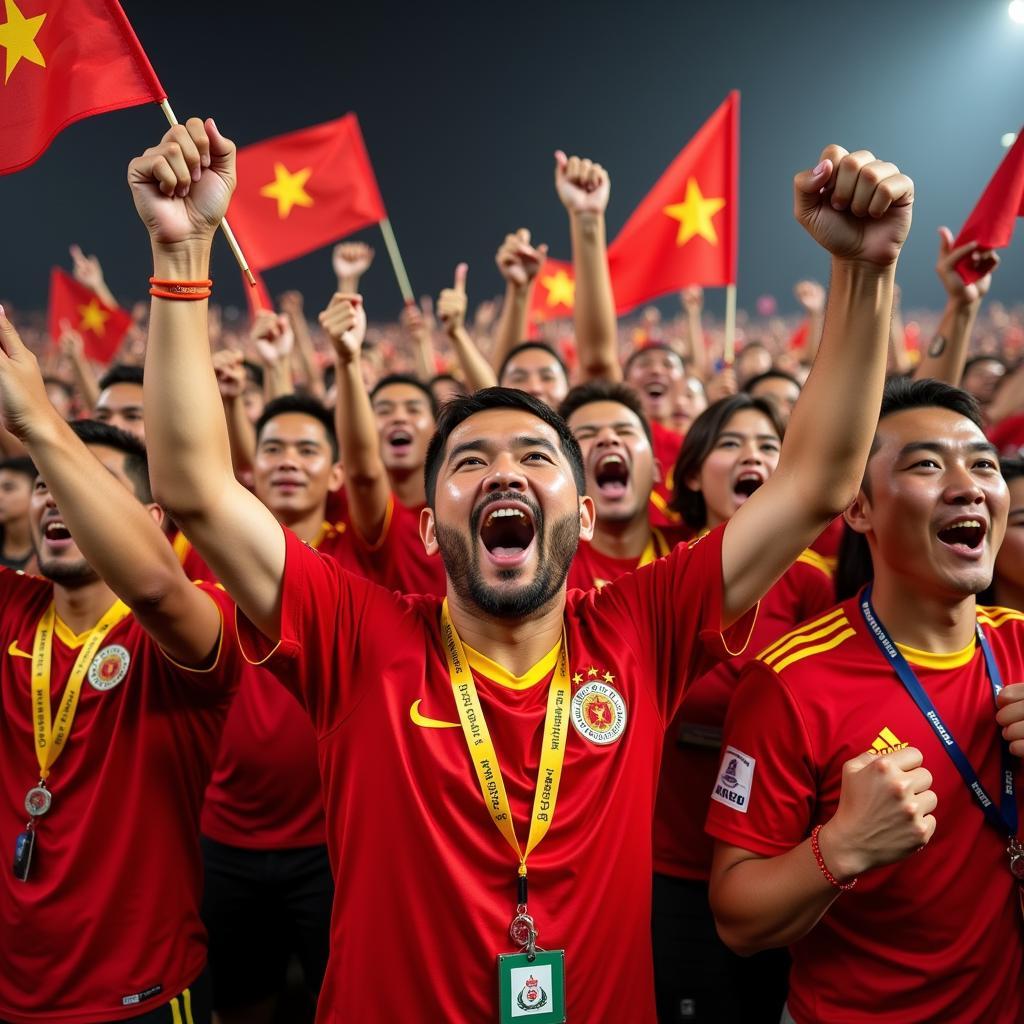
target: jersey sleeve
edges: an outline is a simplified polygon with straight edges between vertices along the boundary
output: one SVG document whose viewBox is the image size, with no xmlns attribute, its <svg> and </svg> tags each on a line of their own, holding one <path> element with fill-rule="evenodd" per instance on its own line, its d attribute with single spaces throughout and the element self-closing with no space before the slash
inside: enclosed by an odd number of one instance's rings
<svg viewBox="0 0 1024 1024">
<path fill-rule="evenodd" d="M 678 544 L 669 554 L 587 596 L 611 620 L 608 626 L 630 640 L 636 652 L 648 652 L 655 664 L 647 681 L 654 690 L 655 700 L 666 726 L 673 718 L 687 686 L 721 660 L 743 653 L 751 637 L 757 610 L 755 606 L 726 630 L 722 629 L 723 578 L 722 573 L 722 543 L 725 527 L 721 527 L 687 544 Z"/>
<path fill-rule="evenodd" d="M 252 664 L 264 664 L 300 699 L 320 736 L 340 725 L 380 673 L 379 669 L 396 638 L 403 635 L 401 600 L 382 588 L 341 568 L 333 558 L 322 554 L 300 541 L 292 531 L 285 529 L 286 559 L 282 585 L 280 639 L 273 647 L 246 617 L 238 611 L 238 636 L 243 656 Z"/>
<path fill-rule="evenodd" d="M 724 729 L 722 758 L 711 796 L 705 831 L 716 839 L 763 856 L 779 856 L 801 843 L 809 833 L 817 797 L 817 773 L 806 727 L 793 698 L 780 678 L 761 662 L 748 664 L 732 701 Z"/>
</svg>

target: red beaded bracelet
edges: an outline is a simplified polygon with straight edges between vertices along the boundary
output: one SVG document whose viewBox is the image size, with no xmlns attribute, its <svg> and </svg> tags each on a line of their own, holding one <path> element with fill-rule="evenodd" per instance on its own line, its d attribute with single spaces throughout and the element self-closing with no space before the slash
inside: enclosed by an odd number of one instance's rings
<svg viewBox="0 0 1024 1024">
<path fill-rule="evenodd" d="M 840 882 L 831 872 L 826 865 L 820 850 L 819 835 L 823 825 L 819 823 L 812 831 L 810 838 L 811 848 L 819 868 L 824 876 L 832 886 L 841 891 L 850 891 L 858 881 L 857 877 L 846 883 Z"/>
<path fill-rule="evenodd" d="M 201 300 L 209 298 L 212 293 L 212 279 L 192 281 L 181 281 L 162 279 L 150 277 L 149 282 L 151 286 L 149 294 L 155 297 L 180 300 Z"/>
</svg>

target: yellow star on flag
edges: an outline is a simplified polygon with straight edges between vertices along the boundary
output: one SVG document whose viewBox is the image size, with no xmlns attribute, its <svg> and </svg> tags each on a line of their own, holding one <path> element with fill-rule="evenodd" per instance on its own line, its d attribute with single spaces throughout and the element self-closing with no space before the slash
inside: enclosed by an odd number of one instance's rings
<svg viewBox="0 0 1024 1024">
<path fill-rule="evenodd" d="M 704 198 L 695 177 L 688 178 L 685 201 L 665 207 L 663 213 L 680 222 L 676 241 L 677 247 L 685 244 L 693 237 L 698 235 L 713 245 L 718 245 L 718 237 L 711 218 L 727 204 L 724 198 Z"/>
<path fill-rule="evenodd" d="M 286 219 L 294 206 L 310 207 L 314 205 L 314 201 L 305 190 L 305 186 L 311 175 L 313 169 L 308 167 L 293 173 L 282 164 L 276 161 L 274 166 L 275 180 L 260 189 L 260 195 L 277 200 L 279 218 Z"/>
<path fill-rule="evenodd" d="M 104 310 L 97 299 L 93 299 L 87 306 L 78 306 L 80 316 L 79 329 L 83 331 L 91 331 L 97 335 L 101 336 L 105 334 L 105 324 L 111 313 Z"/>
<path fill-rule="evenodd" d="M 5 0 L 6 22 L 0 26 L 0 46 L 6 50 L 6 66 L 4 84 L 6 85 L 19 62 L 24 59 L 41 67 L 46 68 L 45 60 L 35 40 L 47 13 L 26 19 L 13 0 Z"/>
<path fill-rule="evenodd" d="M 570 307 L 574 305 L 575 282 L 563 269 L 559 269 L 553 276 L 541 277 L 541 282 L 547 290 L 546 304 L 550 307 L 561 305 Z"/>
</svg>

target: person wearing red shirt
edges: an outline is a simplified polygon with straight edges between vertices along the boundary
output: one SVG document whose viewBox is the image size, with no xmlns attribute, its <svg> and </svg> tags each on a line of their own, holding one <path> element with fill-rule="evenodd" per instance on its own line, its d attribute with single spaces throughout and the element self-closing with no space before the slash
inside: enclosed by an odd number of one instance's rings
<svg viewBox="0 0 1024 1024">
<path fill-rule="evenodd" d="M 1024 677 L 1024 614 L 977 605 L 975 595 L 988 585 L 1006 523 L 1008 496 L 993 447 L 983 436 L 979 407 L 967 394 L 942 382 L 894 380 L 888 383 L 865 480 L 845 519 L 863 546 L 860 576 L 872 584 L 768 647 L 748 667 L 731 704 L 706 828 L 717 842 L 711 884 L 712 905 L 722 938 L 739 953 L 788 944 L 793 958 L 787 1011 L 798 1024 L 822 1021 L 1023 1021 L 1021 907 L 1015 868 L 1021 868 L 1015 788 L 1023 780 L 1018 757 L 1024 750 L 1024 685 L 1012 682 Z M 840 598 L 856 583 L 855 552 L 843 552 Z"/>
<path fill-rule="evenodd" d="M 722 727 L 743 664 L 764 647 L 806 617 L 835 603 L 831 574 L 823 559 L 808 549 L 763 597 L 747 650 L 712 669 L 692 685 L 666 735 L 654 820 L 654 886 L 652 926 L 659 1021 L 715 1020 L 778 1021 L 785 1000 L 787 965 L 785 954 L 766 954 L 746 961 L 737 957 L 719 940 L 707 900 L 713 844 L 704 831 L 710 792 L 719 765 Z M 675 467 L 678 484 L 676 506 L 688 527 L 699 534 L 727 522 L 776 470 L 785 424 L 775 402 L 741 393 L 715 402 L 692 424 Z"/>
<path fill-rule="evenodd" d="M 198 844 L 199 809 L 238 672 L 233 607 L 224 592 L 188 581 L 160 529 L 162 513 L 150 494 L 145 449 L 139 439 L 106 424 L 87 421 L 66 425 L 48 399 L 38 365 L 0 309 L 0 404 L 3 426 L 22 441 L 38 469 L 29 519 L 41 577 L 31 577 L 0 569 L 0 837 L 5 855 L 0 885 L 0 1020 L 14 1024 L 210 1021 L 205 935 L 199 913 L 203 873 Z"/>
<path fill-rule="evenodd" d="M 594 514 L 578 446 L 562 419 L 524 392 L 496 387 L 446 405 L 428 451 L 421 533 L 426 551 L 444 558 L 447 596 L 398 596 L 352 575 L 301 543 L 234 479 L 207 343 L 206 301 L 152 301 L 146 404 L 155 488 L 241 607 L 248 656 L 263 659 L 301 697 L 317 733 L 330 851 L 336 879 L 331 956 L 318 1007 L 318 1019 L 478 1022 L 511 1017 L 518 1007 L 547 1006 L 551 1017 L 596 1022 L 655 1020 L 650 943 L 651 820 L 661 741 L 688 683 L 708 668 L 707 651 L 742 650 L 752 607 L 829 520 L 852 499 L 864 468 L 882 384 L 895 264 L 909 227 L 913 190 L 910 180 L 869 153 L 830 147 L 793 181 L 797 218 L 833 254 L 831 310 L 816 366 L 793 418 L 778 471 L 725 526 L 598 591 L 565 591 L 565 577 L 579 539 L 592 536 Z M 129 165 L 129 185 L 153 246 L 155 275 L 162 280 L 204 280 L 213 236 L 235 185 L 234 148 L 211 120 L 190 119 Z M 861 386 L 834 393 L 834 381 L 856 374 Z M 190 416 L 174 415 L 187 396 Z"/>
<path fill-rule="evenodd" d="M 1012 608 L 1024 612 L 1024 459 L 1002 457 L 1000 461 L 1001 472 L 1007 483 L 1010 498 L 1006 533 L 996 559 L 991 587 L 978 598 L 983 603 Z"/>
<path fill-rule="evenodd" d="M 652 527 L 647 513 L 653 483 L 660 477 L 660 467 L 652 451 L 650 428 L 644 416 L 640 401 L 633 389 L 621 382 L 594 381 L 572 388 L 559 409 L 581 447 L 586 475 L 586 492 L 595 503 L 596 518 L 593 539 L 581 540 L 569 571 L 568 586 L 583 589 L 597 588 L 668 553 L 676 544 L 693 536 L 687 527 Z"/>
</svg>

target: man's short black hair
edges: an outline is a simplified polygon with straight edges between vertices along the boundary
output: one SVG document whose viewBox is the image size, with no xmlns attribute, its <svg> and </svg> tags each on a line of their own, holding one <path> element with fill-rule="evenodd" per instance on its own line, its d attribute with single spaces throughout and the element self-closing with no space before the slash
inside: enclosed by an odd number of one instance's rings
<svg viewBox="0 0 1024 1024">
<path fill-rule="evenodd" d="M 962 389 L 934 379 L 911 379 L 904 377 L 891 377 L 885 384 L 879 418 L 879 423 L 888 416 L 911 409 L 933 407 L 947 409 L 970 420 L 979 430 L 983 430 L 983 422 L 979 404 L 974 397 Z M 840 545 L 835 582 L 837 598 L 841 601 L 853 596 L 874 576 L 869 546 L 865 536 L 853 530 L 847 525 Z M 879 449 L 877 430 L 869 453 L 869 460 Z M 861 488 L 870 498 L 870 489 L 868 475 L 866 470 Z"/>
<path fill-rule="evenodd" d="M 0 460 L 0 471 L 5 471 L 22 475 L 26 477 L 31 484 L 37 475 L 36 468 L 31 458 L 27 456 L 15 456 Z"/>
<path fill-rule="evenodd" d="M 260 364 L 247 360 L 243 360 L 243 367 L 245 374 L 248 383 L 252 384 L 262 389 L 264 385 L 264 369 Z"/>
<path fill-rule="evenodd" d="M 438 417 L 437 428 L 428 445 L 424 467 L 427 504 L 433 509 L 437 482 L 448 439 L 453 431 L 463 422 L 472 416 L 493 409 L 510 409 L 524 411 L 543 421 L 556 432 L 562 450 L 569 462 L 578 493 L 583 495 L 586 489 L 583 459 L 579 445 L 564 419 L 546 405 L 526 392 L 517 389 L 498 386 L 482 389 L 469 396 L 455 398 L 446 403 Z"/>
<path fill-rule="evenodd" d="M 682 369 L 686 370 L 686 362 L 682 354 L 666 342 L 650 342 L 632 351 L 623 367 L 623 375 L 628 376 L 629 371 L 634 362 L 641 357 L 651 352 L 666 352 L 676 357 L 679 361 Z"/>
<path fill-rule="evenodd" d="M 266 403 L 255 424 L 255 433 L 257 445 L 267 424 L 280 415 L 294 413 L 308 416 L 318 421 L 323 427 L 331 449 L 333 461 L 337 461 L 339 457 L 339 447 L 332 414 L 319 400 L 307 394 L 293 393 L 277 397 Z"/>
<path fill-rule="evenodd" d="M 144 371 L 142 366 L 119 363 L 110 366 L 97 383 L 101 392 L 114 385 L 122 383 L 136 384 L 141 387 L 143 383 Z"/>
<path fill-rule="evenodd" d="M 759 384 L 770 379 L 780 379 L 790 383 L 796 386 L 798 391 L 802 391 L 802 385 L 798 379 L 793 375 L 782 370 L 773 368 L 748 380 L 744 385 L 742 390 L 748 393 L 752 393 L 754 388 Z"/>
<path fill-rule="evenodd" d="M 427 397 L 432 416 L 436 421 L 438 414 L 438 408 L 436 400 L 428 385 L 418 378 L 408 374 L 393 373 L 386 375 L 379 380 L 372 389 L 369 396 L 372 403 L 381 390 L 392 385 L 405 385 L 417 388 Z"/>
<path fill-rule="evenodd" d="M 569 371 L 564 361 L 555 349 L 543 342 L 531 340 L 527 340 L 515 345 L 508 353 L 502 363 L 498 373 L 498 381 L 502 380 L 509 365 L 516 356 L 525 351 L 538 350 L 553 358 L 559 366 L 567 383 L 569 378 Z"/>
<path fill-rule="evenodd" d="M 133 486 L 136 497 L 144 504 L 154 503 L 148 470 L 148 459 L 145 445 L 138 437 L 108 423 L 92 420 L 84 419 L 72 422 L 70 426 L 75 435 L 88 446 L 103 446 L 125 454 L 124 469 Z"/>
<path fill-rule="evenodd" d="M 995 354 L 980 354 L 967 359 L 964 365 L 960 380 L 963 380 L 972 368 L 981 363 L 986 362 L 994 362 L 1007 369 L 1007 363 L 1003 358 Z"/>
<path fill-rule="evenodd" d="M 626 383 L 596 379 L 573 387 L 568 393 L 557 410 L 560 415 L 567 423 L 574 412 L 584 406 L 595 402 L 608 401 L 622 405 L 637 416 L 649 441 L 653 446 L 652 432 L 637 392 Z"/>
</svg>

